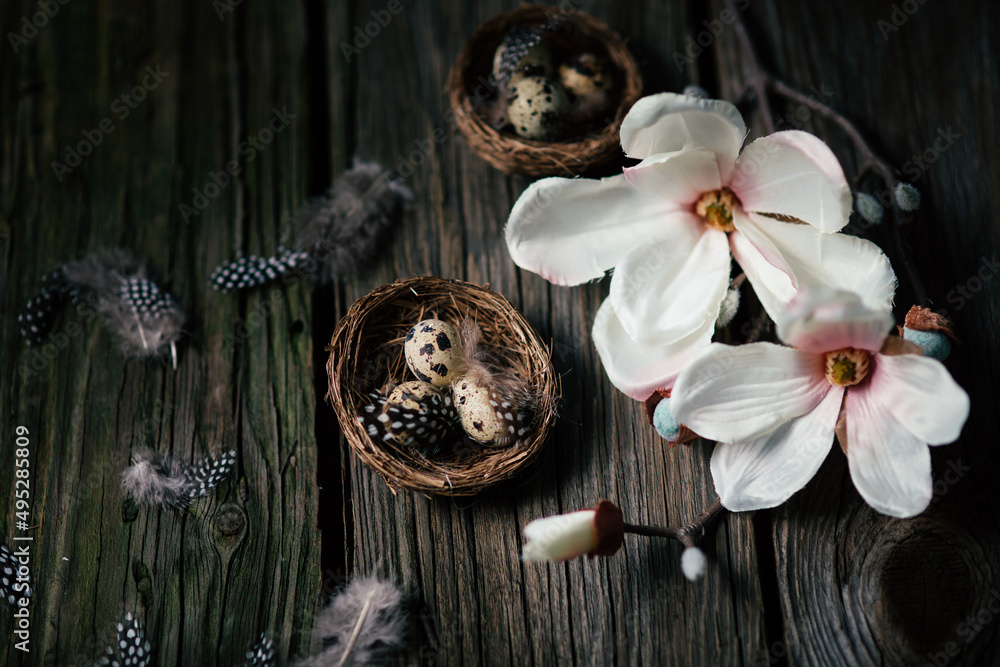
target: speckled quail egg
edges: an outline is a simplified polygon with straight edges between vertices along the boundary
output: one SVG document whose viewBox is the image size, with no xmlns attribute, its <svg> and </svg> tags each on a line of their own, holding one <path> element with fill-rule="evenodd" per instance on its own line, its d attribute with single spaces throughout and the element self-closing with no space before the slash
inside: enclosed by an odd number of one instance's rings
<svg viewBox="0 0 1000 667">
<path fill-rule="evenodd" d="M 524 425 L 524 419 L 519 408 L 512 399 L 501 395 L 494 389 L 483 385 L 468 376 L 455 381 L 452 386 L 454 404 L 464 430 L 472 438 L 481 443 L 491 443 L 498 446 L 508 446 L 520 439 L 529 430 Z"/>
<path fill-rule="evenodd" d="M 416 377 L 437 386 L 447 386 L 461 373 L 463 364 L 460 337 L 455 327 L 441 320 L 429 319 L 417 323 L 409 332 L 404 343 L 404 355 L 407 365 Z"/>
<path fill-rule="evenodd" d="M 386 397 L 380 390 L 370 393 L 371 402 L 361 407 L 357 419 L 373 441 L 391 443 L 434 451 L 455 441 L 460 421 L 449 392 L 423 381 L 410 381 L 396 387 Z"/>
<path fill-rule="evenodd" d="M 387 405 L 398 405 L 415 412 L 422 413 L 428 411 L 425 402 L 429 402 L 431 396 L 440 396 L 440 388 L 430 383 L 419 380 L 415 380 L 402 383 L 394 388 L 390 393 L 387 399 Z"/>
<path fill-rule="evenodd" d="M 512 83 L 509 90 L 507 117 L 515 132 L 519 137 L 535 140 L 552 141 L 560 138 L 565 134 L 566 119 L 570 106 L 565 92 L 560 84 L 548 78 L 535 76 L 525 76 Z"/>
<path fill-rule="evenodd" d="M 588 95 L 597 91 L 607 91 L 611 86 L 612 78 L 608 69 L 602 60 L 590 53 L 583 53 L 571 57 L 559 67 L 559 80 L 569 94 L 576 96 Z"/>
<path fill-rule="evenodd" d="M 525 75 L 550 77 L 555 73 L 552 56 L 548 49 L 540 43 L 536 43 L 526 51 L 512 68 L 511 80 Z M 502 70 L 505 56 L 509 50 L 513 49 L 515 53 L 522 47 L 516 43 L 510 46 L 503 42 L 497 49 L 494 56 L 492 73 L 495 80 L 500 81 L 503 74 Z"/>
</svg>

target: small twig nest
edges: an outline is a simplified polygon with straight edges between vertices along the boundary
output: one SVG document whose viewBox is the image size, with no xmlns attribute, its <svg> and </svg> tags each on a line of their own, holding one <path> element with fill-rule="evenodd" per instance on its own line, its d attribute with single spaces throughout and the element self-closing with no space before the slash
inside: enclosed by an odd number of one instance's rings
<svg viewBox="0 0 1000 667">
<path fill-rule="evenodd" d="M 527 5 L 508 13 L 500 15 L 480 25 L 463 47 L 450 73 L 447 85 L 451 106 L 458 128 L 473 150 L 492 165 L 506 173 L 516 173 L 534 177 L 579 174 L 612 158 L 619 151 L 619 127 L 626 114 L 642 93 L 642 78 L 638 65 L 620 37 L 604 23 L 581 11 L 534 5 Z M 506 131 L 495 129 L 482 117 L 478 106 L 485 102 L 489 92 L 494 53 L 512 27 L 543 28 L 554 25 L 560 26 L 554 30 L 571 36 L 574 44 L 607 59 L 615 79 L 613 94 L 618 103 L 608 114 L 610 122 L 598 129 L 560 142 L 544 142 L 520 138 Z"/>
<path fill-rule="evenodd" d="M 327 365 L 329 388 L 327 399 L 334 408 L 346 438 L 357 457 L 381 475 L 393 491 L 404 488 L 427 494 L 470 496 L 512 478 L 539 454 L 556 419 L 561 383 L 551 364 L 551 352 L 523 317 L 501 294 L 474 284 L 435 277 L 417 277 L 382 286 L 357 301 L 338 325 L 331 340 Z M 518 446 L 505 448 L 469 447 L 430 455 L 416 449 L 373 440 L 356 418 L 364 405 L 370 402 L 369 393 L 411 379 L 403 354 L 404 338 L 414 324 L 429 317 L 459 324 L 467 317 L 474 319 L 482 331 L 482 344 L 530 387 L 536 400 L 530 431 Z"/>
</svg>

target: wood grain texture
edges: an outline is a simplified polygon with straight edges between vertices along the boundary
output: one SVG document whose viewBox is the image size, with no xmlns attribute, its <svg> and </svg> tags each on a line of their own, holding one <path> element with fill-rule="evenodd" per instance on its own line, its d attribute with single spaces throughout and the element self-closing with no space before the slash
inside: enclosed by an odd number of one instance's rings
<svg viewBox="0 0 1000 667">
<path fill-rule="evenodd" d="M 915 182 L 925 197 L 917 221 L 902 233 L 932 299 L 931 307 L 953 318 L 964 342 L 948 360 L 949 369 L 972 398 L 972 412 L 959 442 L 931 449 L 936 493 L 928 511 L 907 522 L 879 515 L 864 504 L 853 487 L 844 457 L 835 449 L 815 480 L 770 517 L 785 636 L 779 649 L 794 664 L 852 664 L 963 665 L 1000 664 L 1000 640 L 996 596 L 1000 581 L 996 475 L 1000 460 L 994 447 L 998 432 L 996 376 L 998 287 L 989 268 L 997 252 L 997 207 L 994 198 L 982 194 L 1000 177 L 996 132 L 988 125 L 997 112 L 1000 72 L 986 45 L 997 30 L 997 10 L 985 6 L 962 9 L 913 3 L 899 14 L 892 3 L 856 4 L 849 10 L 812 4 L 759 3 L 745 12 L 767 67 L 804 92 L 815 95 L 856 122 L 876 148 L 900 170 L 902 180 Z M 785 127 L 811 130 L 828 142 L 851 174 L 857 156 L 838 128 L 794 104 L 783 104 L 774 111 Z M 887 250 L 901 280 L 895 303 L 900 321 L 915 297 L 886 231 L 872 227 L 865 234 Z M 722 80 L 730 95 L 739 90 L 736 44 L 719 40 Z"/>
<path fill-rule="evenodd" d="M 32 607 L 32 655 L 13 649 L 11 611 L 0 606 L 0 665 L 88 665 L 113 638 L 114 622 L 126 611 L 138 612 L 155 644 L 156 664 L 241 664 L 243 651 L 263 633 L 276 638 L 283 663 L 306 652 L 316 605 L 353 575 L 392 576 L 414 600 L 408 664 L 555 665 L 1000 664 L 1000 531 L 998 527 L 998 330 L 997 189 L 998 10 L 985 4 L 964 10 L 925 2 L 884 40 L 878 21 L 892 21 L 893 3 L 740 3 L 768 68 L 850 116 L 903 172 L 931 149 L 915 177 L 926 199 L 918 223 L 904 231 L 936 307 L 949 310 L 963 340 L 948 365 L 974 403 L 961 441 L 932 451 L 937 487 L 931 509 L 913 521 L 883 518 L 860 501 L 838 450 L 810 484 L 777 511 L 724 517 L 709 541 L 707 578 L 690 585 L 680 573 L 678 543 L 630 536 L 616 557 L 543 565 L 520 562 L 521 528 L 532 519 L 615 500 L 630 522 L 664 524 L 688 521 L 714 499 L 707 444 L 668 449 L 647 425 L 641 405 L 616 392 L 604 376 L 589 331 L 608 282 L 563 289 L 513 267 L 502 241 L 502 224 L 528 180 L 493 171 L 463 143 L 449 115 L 444 81 L 464 40 L 479 23 L 518 4 L 512 0 L 425 2 L 407 0 L 356 54 L 343 50 L 388 4 L 382 0 L 277 3 L 243 0 L 219 14 L 212 2 L 67 4 L 19 53 L 0 43 L 0 300 L 0 439 L 7 444 L 20 423 L 31 430 L 35 598 Z M 324 404 L 323 347 L 350 304 L 382 283 L 422 273 L 488 283 L 514 303 L 552 347 L 565 398 L 549 448 L 521 480 L 470 501 L 395 493 L 347 452 L 330 407 Z M 356 159 L 377 160 L 401 173 L 417 196 L 375 267 L 322 289 L 299 281 L 238 296 L 213 293 L 206 281 L 213 267 L 240 254 L 271 254 L 282 240 L 282 220 L 309 196 L 320 193 Z M 178 370 L 121 359 L 105 331 L 69 312 L 57 320 L 64 348 L 27 348 L 18 337 L 15 312 L 49 269 L 94 249 L 120 246 L 143 256 L 192 316 Z M 639 60 L 649 94 L 694 82 L 732 99 L 744 88 L 731 27 L 711 37 L 721 4 L 592 1 L 577 4 L 620 31 Z M 125 521 L 119 479 L 132 447 L 144 445 L 189 459 L 234 447 L 240 460 L 234 478 L 183 515 L 143 509 Z M 58 182 L 50 165 L 107 115 L 116 127 L 70 175 Z M 856 157 L 833 125 L 779 103 L 778 116 L 825 139 L 851 172 Z M 179 209 L 235 158 L 242 171 L 187 223 Z M 122 119 L 110 105 L 158 64 L 170 74 Z M 17 31 L 38 3 L 21 0 L 0 7 L 0 34 Z M 267 126 L 276 111 L 295 116 L 259 150 L 240 152 L 241 142 Z M 0 539 L 15 535 L 12 494 L 0 494 Z M 13 455 L 0 456 L 0 484 L 13 479 Z M 904 281 L 896 298 L 902 315 L 913 295 Z M 949 129 L 959 137 L 941 151 L 933 143 Z M 882 229 L 865 231 L 885 248 Z"/>
<path fill-rule="evenodd" d="M 32 607 L 32 652 L 26 656 L 12 647 L 10 615 L 4 611 L 3 664 L 89 664 L 114 637 L 114 624 L 125 611 L 137 612 L 153 641 L 156 664 L 236 664 L 263 632 L 276 638 L 282 654 L 306 650 L 313 611 L 320 597 L 319 548 L 311 351 L 309 290 L 301 285 L 242 298 L 217 294 L 207 285 L 211 268 L 239 252 L 273 252 L 279 239 L 281 216 L 304 198 L 306 128 L 302 114 L 253 157 L 239 154 L 238 143 L 267 125 L 274 109 L 304 110 L 300 45 L 306 22 L 300 5 L 246 7 L 222 21 L 208 3 L 86 6 L 67 4 L 24 52 L 3 59 L 4 175 L 3 403 L 5 444 L 19 423 L 31 431 L 36 596 Z M 86 323 L 70 312 L 58 319 L 55 331 L 68 339 L 58 347 L 26 348 L 18 338 L 15 310 L 37 288 L 40 275 L 91 250 L 122 246 L 143 257 L 190 314 L 190 333 L 175 372 L 162 364 L 124 361 L 96 320 Z M 136 515 L 124 509 L 119 477 L 137 445 L 191 459 L 233 448 L 239 452 L 238 472 L 213 495 L 194 504 L 187 515 L 141 508 Z M 107 116 L 115 127 L 60 184 L 50 165 Z M 178 210 L 235 158 L 244 169 L 187 224 Z M 149 67 L 162 69 L 163 79 L 130 109 L 113 101 L 142 83 Z M 14 534 L 12 493 L 0 499 L 5 541 Z M 5 7 L 6 25 L 38 8 L 28 2 Z M 0 478 L 13 479 L 13 455 L 0 458 Z"/>
</svg>

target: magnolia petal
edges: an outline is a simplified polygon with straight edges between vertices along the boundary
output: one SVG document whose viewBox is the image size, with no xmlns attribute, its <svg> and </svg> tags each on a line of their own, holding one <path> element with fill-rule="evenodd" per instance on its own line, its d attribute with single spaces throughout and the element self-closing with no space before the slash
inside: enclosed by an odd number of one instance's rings
<svg viewBox="0 0 1000 667">
<path fill-rule="evenodd" d="M 897 356 L 878 355 L 871 379 L 871 391 L 876 392 L 885 409 L 913 435 L 925 443 L 933 445 L 948 444 L 958 439 L 970 409 L 970 398 L 963 388 L 956 383 L 942 363 L 934 358 L 908 354 Z"/>
<path fill-rule="evenodd" d="M 887 408 L 885 397 L 880 395 L 878 383 L 873 381 L 852 387 L 847 391 L 846 410 L 847 440 L 847 456 L 852 480 L 859 493 L 869 505 L 881 513 L 900 518 L 907 518 L 917 515 L 927 507 L 932 497 L 932 482 L 929 447 L 898 421 Z"/>
<path fill-rule="evenodd" d="M 855 293 L 826 287 L 813 287 L 801 291 L 789 304 L 783 314 L 777 321 L 777 330 L 779 338 L 788 345 L 816 354 L 851 347 L 876 353 L 881 349 L 894 322 L 891 312 L 884 310 L 873 310 L 866 307 Z"/>
<path fill-rule="evenodd" d="M 540 179 L 527 188 L 514 205 L 505 230 L 508 251 L 516 265 L 540 275 L 555 284 L 574 285 L 601 277 L 636 247 L 678 232 L 689 234 L 692 214 L 684 212 L 675 213 L 677 207 L 659 197 L 629 185 L 623 174 L 599 180 L 554 178 Z"/>
<path fill-rule="evenodd" d="M 632 185 L 681 205 L 692 205 L 703 193 L 720 189 L 722 184 L 719 174 L 719 167 L 715 154 L 707 149 L 699 148 L 688 148 L 675 152 L 655 155 L 632 167 L 624 169 L 624 175 Z"/>
<path fill-rule="evenodd" d="M 521 558 L 525 561 L 538 561 L 565 560 L 586 554 L 597 546 L 598 539 L 597 530 L 594 522 L 596 511 L 591 509 L 533 520 L 524 527 L 523 534 L 526 541 L 523 546 Z"/>
<path fill-rule="evenodd" d="M 723 505 L 731 511 L 745 511 L 775 507 L 785 501 L 809 482 L 823 463 L 831 448 L 844 390 L 838 387 L 830 390 L 812 410 L 779 426 L 768 434 L 749 442 L 717 444 L 711 457 L 711 469 L 716 488 Z"/>
<path fill-rule="evenodd" d="M 829 393 L 831 386 L 825 379 L 821 356 L 768 343 L 755 343 L 738 346 L 712 344 L 688 363 L 675 382 L 671 397 L 671 411 L 677 419 L 702 437 L 728 443 L 744 443 L 764 436 L 786 422 L 809 412 Z"/>
<path fill-rule="evenodd" d="M 865 307 L 873 310 L 890 311 L 896 284 L 895 275 L 887 258 L 878 246 L 869 241 L 844 234 L 825 234 L 808 225 L 784 222 L 756 214 L 743 214 L 736 210 L 733 219 L 739 235 L 731 234 L 732 252 L 749 279 L 772 319 L 777 319 L 795 291 L 808 287 L 829 287 L 842 289 L 859 295 Z M 772 266 L 774 270 L 768 270 L 760 260 Z M 778 273 L 784 273 L 788 280 L 783 280 Z"/>
<path fill-rule="evenodd" d="M 808 223 L 823 232 L 837 232 L 847 224 L 852 207 L 851 191 L 839 161 L 826 144 L 814 135 L 796 129 L 767 135 L 750 143 L 739 157 L 729 187 L 737 195 L 746 211 L 790 216 Z"/>
<path fill-rule="evenodd" d="M 677 236 L 657 243 L 646 244 L 629 255 L 619 263 L 612 277 L 610 295 L 616 313 L 629 337 L 643 345 L 669 345 L 703 329 L 706 323 L 715 321 L 729 281 L 731 259 L 725 233 L 701 226 L 699 238 Z"/>
<path fill-rule="evenodd" d="M 789 274 L 777 268 L 764 257 L 754 244 L 750 242 L 746 235 L 737 229 L 729 234 L 731 255 L 746 275 L 765 311 L 774 319 L 779 317 L 787 304 L 792 300 L 797 292 L 797 288 Z"/>
<path fill-rule="evenodd" d="M 705 99 L 671 93 L 663 93 L 644 97 L 637 101 L 623 120 L 620 130 L 622 148 L 629 157 L 644 159 L 657 154 L 678 151 L 685 147 L 700 147 L 712 151 L 717 157 L 721 178 L 724 183 L 729 181 L 747 129 L 742 117 L 734 105 L 726 101 Z"/>
<path fill-rule="evenodd" d="M 592 335 L 606 373 L 614 386 L 633 399 L 644 400 L 656 389 L 672 387 L 678 375 L 690 359 L 710 344 L 715 324 L 709 321 L 702 329 L 672 345 L 643 346 L 634 342 L 624 330 L 609 299 L 605 300 L 595 316 Z"/>
</svg>

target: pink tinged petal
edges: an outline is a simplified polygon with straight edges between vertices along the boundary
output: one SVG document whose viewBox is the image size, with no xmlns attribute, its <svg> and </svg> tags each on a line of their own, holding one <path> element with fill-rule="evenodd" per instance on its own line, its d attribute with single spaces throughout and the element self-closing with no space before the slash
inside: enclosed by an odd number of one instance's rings
<svg viewBox="0 0 1000 667">
<path fill-rule="evenodd" d="M 875 359 L 875 367 L 871 381 L 871 391 L 876 392 L 885 409 L 915 437 L 931 445 L 948 444 L 958 439 L 970 409 L 970 401 L 967 393 L 956 383 L 942 363 L 935 359 L 917 355 L 907 354 L 896 356 L 878 355 Z"/>
<path fill-rule="evenodd" d="M 730 248 L 732 256 L 746 275 L 766 312 L 774 319 L 781 315 L 786 305 L 798 292 L 789 275 L 769 262 L 745 234 L 738 230 L 729 234 Z"/>
<path fill-rule="evenodd" d="M 884 310 L 872 310 L 865 306 L 855 293 L 828 287 L 814 287 L 802 291 L 791 301 L 781 317 L 777 321 L 777 330 L 779 338 L 788 345 L 814 353 L 821 353 L 850 347 L 875 352 L 879 351 L 895 322 L 891 312 Z"/>
<path fill-rule="evenodd" d="M 758 439 L 741 443 L 719 443 L 714 449 L 711 460 L 711 469 L 716 488 L 724 506 L 731 511 L 745 511 L 775 507 L 785 501 L 809 482 L 823 463 L 831 448 L 844 390 L 838 387 L 831 389 L 813 409 L 801 416 L 785 423 Z"/>
<path fill-rule="evenodd" d="M 522 559 L 526 561 L 538 561 L 565 560 L 586 554 L 597 546 L 598 536 L 594 520 L 597 511 L 590 509 L 533 520 L 525 526 L 523 532 L 526 541 L 522 551 Z"/>
<path fill-rule="evenodd" d="M 690 214 L 682 211 L 679 222 L 674 214 L 676 208 L 663 199 L 634 187 L 621 175 L 598 180 L 553 178 L 542 179 L 529 186 L 513 206 L 505 231 L 508 249 L 515 264 L 539 275 L 556 284 L 573 285 L 600 278 L 630 252 L 643 244 L 669 236 L 678 225 L 686 225 Z"/>
<path fill-rule="evenodd" d="M 679 235 L 657 243 L 646 244 L 626 257 L 617 267 L 611 281 L 610 298 L 625 330 L 632 339 L 643 345 L 669 345 L 703 329 L 707 323 L 715 321 L 729 282 L 731 260 L 726 235 L 722 232 L 699 225 L 695 234 Z"/>
<path fill-rule="evenodd" d="M 633 399 L 644 400 L 656 389 L 672 387 L 678 375 L 690 359 L 710 344 L 714 329 L 714 322 L 710 322 L 702 329 L 674 344 L 647 347 L 637 344 L 628 336 L 615 313 L 610 298 L 605 300 L 595 316 L 592 336 L 606 373 L 614 386 Z"/>
<path fill-rule="evenodd" d="M 754 343 L 740 346 L 713 344 L 689 362 L 675 382 L 671 398 L 671 410 L 676 419 L 703 437 L 727 443 L 741 443 L 757 439 L 773 431 L 781 425 L 814 409 L 832 388 L 824 374 L 822 356 L 767 343 Z"/>
<path fill-rule="evenodd" d="M 842 168 L 836 157 L 826 144 L 812 134 L 795 130 L 774 133 L 757 140 L 747 146 L 739 158 L 729 186 L 741 201 L 745 211 L 779 214 L 795 217 L 827 233 L 836 232 L 845 226 L 852 209 L 851 193 Z"/>
<path fill-rule="evenodd" d="M 658 154 L 633 167 L 624 169 L 624 175 L 632 185 L 681 205 L 691 205 L 704 193 L 722 188 L 716 155 L 708 150 L 700 148 L 691 148 L 672 153 Z"/>
<path fill-rule="evenodd" d="M 825 234 L 807 225 L 784 222 L 756 214 L 743 215 L 737 211 L 734 215 L 734 224 L 743 238 L 733 240 L 733 253 L 746 273 L 772 319 L 777 319 L 794 292 L 789 291 L 815 287 L 833 287 L 856 293 L 870 310 L 890 310 L 896 284 L 896 278 L 889 261 L 879 247 L 867 240 L 842 234 Z M 789 279 L 785 282 L 775 272 L 760 265 L 761 258 Z M 751 252 L 743 241 L 749 242 L 758 252 Z M 775 312 L 774 305 L 781 305 Z"/>
<path fill-rule="evenodd" d="M 917 515 L 927 507 L 932 497 L 932 482 L 929 447 L 903 426 L 888 409 L 886 397 L 881 394 L 878 382 L 872 381 L 848 389 L 846 402 L 847 456 L 852 480 L 859 493 L 870 506 L 881 513 L 900 518 L 907 518 Z"/>
<path fill-rule="evenodd" d="M 621 142 L 624 152 L 630 157 L 644 159 L 657 154 L 674 152 L 686 147 L 700 147 L 710 150 L 716 155 L 723 183 L 729 181 L 742 143 L 748 131 L 741 115 L 734 105 L 726 101 L 702 99 L 671 93 L 662 93 L 641 98 L 631 109 L 623 121 L 620 132 Z"/>
</svg>

